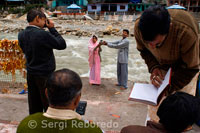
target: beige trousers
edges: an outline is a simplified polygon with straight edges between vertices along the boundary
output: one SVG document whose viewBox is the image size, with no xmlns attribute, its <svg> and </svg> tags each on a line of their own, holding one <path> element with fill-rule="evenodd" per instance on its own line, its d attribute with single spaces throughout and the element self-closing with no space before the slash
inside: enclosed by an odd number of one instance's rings
<svg viewBox="0 0 200 133">
<path fill-rule="evenodd" d="M 185 92 L 194 96 L 195 96 L 196 92 L 196 87 L 199 73 L 197 73 L 193 78 L 190 83 L 189 83 L 182 89 L 178 91 L 180 91 Z M 149 120 L 149 119 L 156 122 L 159 122 L 159 119 L 157 115 L 157 111 L 159 107 L 162 102 L 166 97 L 166 96 L 162 98 L 158 106 L 154 106 L 148 105 L 147 120 Z"/>
</svg>

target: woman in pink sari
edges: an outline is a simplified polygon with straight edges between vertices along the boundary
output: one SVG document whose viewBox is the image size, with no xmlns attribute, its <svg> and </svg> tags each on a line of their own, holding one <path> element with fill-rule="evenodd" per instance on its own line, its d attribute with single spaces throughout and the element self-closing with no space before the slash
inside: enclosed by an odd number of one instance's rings
<svg viewBox="0 0 200 133">
<path fill-rule="evenodd" d="M 96 36 L 94 35 L 93 35 L 89 42 L 89 47 L 88 45 L 89 53 L 89 60 L 88 58 L 90 70 L 89 83 L 93 85 L 100 85 L 101 83 L 100 73 L 101 65 L 101 60 L 100 55 L 101 49 L 100 45 L 101 46 L 100 42 L 98 45 L 97 40 L 98 40 Z"/>
</svg>

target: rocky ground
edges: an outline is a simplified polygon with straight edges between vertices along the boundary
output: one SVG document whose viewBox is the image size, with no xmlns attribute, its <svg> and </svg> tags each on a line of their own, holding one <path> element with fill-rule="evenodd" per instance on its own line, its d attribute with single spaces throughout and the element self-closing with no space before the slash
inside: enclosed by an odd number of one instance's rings
<svg viewBox="0 0 200 133">
<path fill-rule="evenodd" d="M 113 21 L 109 21 L 89 20 L 60 20 L 57 18 L 49 18 L 53 20 L 55 24 L 55 28 L 59 31 L 58 32 L 63 35 L 66 34 L 66 35 L 85 36 L 91 36 L 92 34 L 96 34 L 100 37 L 102 37 L 105 35 L 117 36 L 121 36 L 122 32 L 120 32 L 124 29 L 129 29 L 130 31 L 130 35 L 133 36 L 134 22 L 127 22 Z M 16 15 L 11 14 L 6 17 L 2 18 L 0 18 L 0 31 L 4 33 L 17 33 L 25 28 L 28 24 L 26 21 L 26 15 L 17 18 L 17 15 Z"/>
</svg>

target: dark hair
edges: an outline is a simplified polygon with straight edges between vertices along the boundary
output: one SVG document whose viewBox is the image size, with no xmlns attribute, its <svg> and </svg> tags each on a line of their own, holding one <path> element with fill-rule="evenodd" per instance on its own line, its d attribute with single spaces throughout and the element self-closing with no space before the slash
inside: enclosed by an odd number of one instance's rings
<svg viewBox="0 0 200 133">
<path fill-rule="evenodd" d="M 159 121 L 168 131 L 173 132 L 183 132 L 187 127 L 192 125 L 199 120 L 200 110 L 200 106 L 197 100 L 197 98 L 189 94 L 182 92 L 176 92 L 176 93 L 167 97 L 161 104 L 157 112 L 158 117 L 159 115 L 160 121 Z"/>
<path fill-rule="evenodd" d="M 129 30 L 127 29 L 123 29 L 123 31 L 124 31 L 128 34 L 129 34 Z"/>
<path fill-rule="evenodd" d="M 95 35 L 93 35 L 93 38 L 97 38 L 95 39 L 98 40 L 97 36 Z"/>
<path fill-rule="evenodd" d="M 141 16 L 140 20 L 139 21 L 139 29 L 141 32 L 142 36 L 145 41 L 153 41 L 157 35 L 164 35 L 168 33 L 169 32 L 170 24 L 170 16 L 166 8 L 159 5 L 155 5 L 157 6 L 152 6 L 146 9 Z"/>
<path fill-rule="evenodd" d="M 46 16 L 42 11 L 34 9 L 32 9 L 28 12 L 27 16 L 27 20 L 28 22 L 32 22 L 35 18 L 37 16 L 40 18 L 46 18 Z"/>
<path fill-rule="evenodd" d="M 71 103 L 71 102 L 77 95 L 81 90 L 82 86 L 82 82 L 78 74 L 68 69 L 60 69 L 62 70 L 55 71 L 49 78 L 47 82 L 47 89 L 49 102 L 51 105 L 58 106 L 65 106 Z"/>
</svg>

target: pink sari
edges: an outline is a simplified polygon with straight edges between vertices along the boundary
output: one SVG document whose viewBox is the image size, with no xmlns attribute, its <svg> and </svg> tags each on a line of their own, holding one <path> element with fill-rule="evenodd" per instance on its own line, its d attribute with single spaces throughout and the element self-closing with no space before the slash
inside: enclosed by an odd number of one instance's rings
<svg viewBox="0 0 200 133">
<path fill-rule="evenodd" d="M 89 42 L 89 47 L 88 45 L 89 53 L 89 60 L 88 58 L 90 70 L 89 81 L 90 84 L 101 84 L 100 72 L 101 66 L 100 58 L 99 53 L 99 48 L 97 48 L 94 52 L 95 47 L 99 44 L 96 42 L 97 43 L 93 43 L 92 38 L 91 38 Z"/>
</svg>

